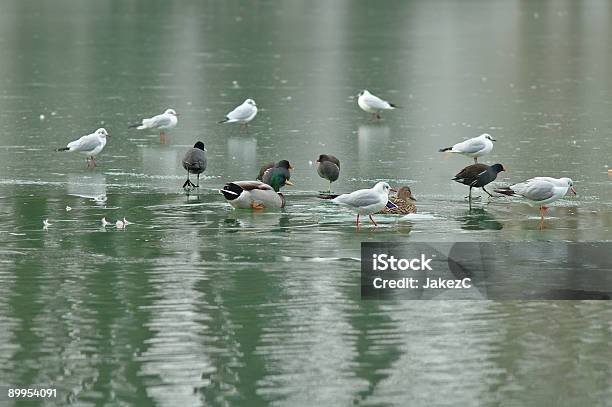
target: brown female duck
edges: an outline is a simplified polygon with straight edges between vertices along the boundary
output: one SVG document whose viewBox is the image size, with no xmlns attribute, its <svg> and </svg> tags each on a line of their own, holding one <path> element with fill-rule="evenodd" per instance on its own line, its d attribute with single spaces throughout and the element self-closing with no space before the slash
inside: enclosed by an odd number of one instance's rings
<svg viewBox="0 0 612 407">
<path fill-rule="evenodd" d="M 390 199 L 391 202 L 395 204 L 398 208 L 390 208 L 386 207 L 378 213 L 385 214 L 399 214 L 403 215 L 415 213 L 417 212 L 416 204 L 414 202 L 417 200 L 412 196 L 411 189 L 407 186 L 403 186 L 398 189 L 396 196 Z"/>
</svg>

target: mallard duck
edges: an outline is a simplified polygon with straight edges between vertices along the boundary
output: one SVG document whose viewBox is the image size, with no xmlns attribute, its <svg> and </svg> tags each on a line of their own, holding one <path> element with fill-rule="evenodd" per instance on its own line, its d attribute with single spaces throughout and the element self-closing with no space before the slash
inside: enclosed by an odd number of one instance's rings
<svg viewBox="0 0 612 407">
<path fill-rule="evenodd" d="M 282 160 L 277 163 L 268 163 L 263 165 L 260 170 L 257 179 L 273 187 L 276 192 L 286 185 L 292 186 L 294 185 L 290 180 L 291 175 L 290 172 L 293 168 L 288 160 Z"/>
<path fill-rule="evenodd" d="M 228 202 L 235 208 L 246 209 L 283 208 L 285 205 L 285 199 L 283 194 L 277 192 L 269 185 L 259 181 L 234 181 L 226 184 L 220 191 Z"/>
<path fill-rule="evenodd" d="M 392 110 L 397 107 L 393 104 L 388 102 L 372 94 L 368 90 L 364 90 L 359 93 L 358 98 L 358 104 L 361 109 L 366 112 L 372 113 L 373 119 L 380 120 L 380 111 L 385 110 Z"/>
<path fill-rule="evenodd" d="M 572 179 L 565 177 L 560 179 L 548 177 L 537 177 L 503 188 L 493 190 L 498 193 L 510 196 L 519 196 L 527 199 L 530 205 L 540 205 L 540 227 L 543 226 L 545 212 L 548 208 L 546 204 L 554 202 L 567 194 L 568 190 L 576 196 L 576 189 L 574 188 Z"/>
<path fill-rule="evenodd" d="M 465 185 L 469 186 L 469 200 L 471 203 L 471 197 L 472 187 L 480 188 L 491 197 L 493 196 L 485 189 L 485 186 L 494 181 L 499 173 L 507 169 L 500 163 L 490 166 L 483 164 L 474 164 L 466 167 L 459 172 L 452 180 Z"/>
<path fill-rule="evenodd" d="M 390 208 L 396 207 L 396 205 L 389 201 L 388 195 L 390 191 L 396 192 L 396 190 L 391 188 L 387 182 L 379 182 L 371 188 L 358 190 L 348 194 L 342 194 L 332 199 L 333 203 L 347 206 L 357 213 L 356 226 L 359 227 L 359 219 L 360 215 L 368 215 L 372 223 L 376 226 L 378 226 L 372 217 L 372 215 L 380 211 L 386 206 Z"/>
<path fill-rule="evenodd" d="M 477 163 L 478 157 L 488 154 L 493 150 L 493 142 L 496 141 L 490 134 L 483 134 L 482 135 L 457 143 L 450 147 L 440 149 L 439 152 L 446 152 L 459 154 L 474 158 L 474 163 Z"/>
<path fill-rule="evenodd" d="M 207 166 L 206 149 L 203 142 L 197 141 L 194 146 L 187 151 L 182 161 L 182 165 L 185 170 L 187 170 L 187 179 L 183 185 L 183 188 L 187 187 L 199 187 L 199 175 L 204 172 Z M 192 183 L 189 178 L 189 173 L 197 175 L 197 185 Z"/>
<path fill-rule="evenodd" d="M 331 192 L 331 184 L 337 180 L 339 176 L 340 170 L 340 162 L 334 155 L 321 154 L 316 162 L 316 169 L 319 176 L 329 181 L 330 185 L 329 192 Z"/>
<path fill-rule="evenodd" d="M 173 128 L 178 124 L 178 116 L 177 112 L 173 109 L 167 109 L 164 113 L 154 116 L 154 117 L 142 119 L 140 123 L 134 124 L 129 126 L 129 128 L 137 128 L 138 130 L 149 129 L 153 129 L 160 130 L 160 144 L 166 144 L 166 139 L 165 130 Z"/>
<path fill-rule="evenodd" d="M 396 205 L 396 208 L 390 208 L 386 207 L 382 209 L 379 213 L 384 214 L 398 214 L 403 215 L 415 213 L 417 212 L 416 204 L 413 202 L 417 200 L 412 196 L 411 189 L 407 186 L 401 186 L 397 191 L 396 196 L 389 199 L 392 203 Z"/>
</svg>

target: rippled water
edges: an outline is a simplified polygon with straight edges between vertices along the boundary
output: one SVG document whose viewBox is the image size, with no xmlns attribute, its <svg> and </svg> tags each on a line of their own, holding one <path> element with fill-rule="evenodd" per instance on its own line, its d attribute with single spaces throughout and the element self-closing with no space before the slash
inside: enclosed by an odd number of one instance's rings
<svg viewBox="0 0 612 407">
<path fill-rule="evenodd" d="M 362 301 L 359 294 L 360 246 L 361 241 L 610 241 L 612 220 L 609 152 L 611 148 L 610 5 L 606 2 L 389 2 L 380 7 L 368 2 L 293 2 L 127 3 L 11 0 L 0 7 L 0 307 L 0 405 L 13 403 L 6 398 L 6 387 L 53 387 L 59 394 L 49 405 L 264 405 L 297 406 L 479 405 L 540 406 L 610 405 L 612 310 L 606 302 Z M 464 199 L 467 190 L 449 179 L 471 160 L 458 157 L 445 158 L 436 150 L 487 131 L 499 139 L 486 163 L 502 162 L 509 169 L 498 177 L 499 186 L 537 175 L 573 177 L 580 195 L 563 199 L 549 211 L 545 230 L 538 230 L 538 209 L 502 198 L 478 201 L 470 212 Z M 324 151 L 342 160 L 342 175 L 333 187 L 338 193 L 366 187 L 383 178 L 393 185 L 410 185 L 418 201 L 419 214 L 408 218 L 378 217 L 381 227 L 354 228 L 354 216 L 314 197 L 328 185 L 316 175 L 312 162 Z M 295 168 L 285 210 L 233 211 L 217 191 L 227 181 L 254 178 L 262 162 L 288 158 Z M 94 171 L 86 169 L 84 157 L 52 150 L 103 125 L 113 134 Z M 179 159 L 198 138 L 206 143 L 210 162 L 199 195 L 186 195 L 180 188 L 185 176 Z M 142 116 L 162 111 L 173 106 L 182 116 L 163 147 L 155 133 L 127 130 L 127 125 Z M 261 109 L 248 134 L 215 123 L 246 97 L 254 98 Z M 376 123 L 357 108 L 355 94 L 364 87 L 402 106 Z M 123 230 L 99 225 L 102 216 L 113 222 L 124 217 L 134 223 Z M 43 218 L 52 224 L 44 231 Z"/>
</svg>

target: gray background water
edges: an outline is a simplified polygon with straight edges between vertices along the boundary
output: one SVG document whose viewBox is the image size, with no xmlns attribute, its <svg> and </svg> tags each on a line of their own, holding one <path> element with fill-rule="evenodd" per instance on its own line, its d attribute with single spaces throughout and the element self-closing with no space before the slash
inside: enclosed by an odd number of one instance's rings
<svg viewBox="0 0 612 407">
<path fill-rule="evenodd" d="M 575 241 L 610 240 L 612 190 L 607 172 L 610 163 L 612 86 L 611 4 L 604 1 L 466 1 L 162 2 L 138 1 L 122 2 L 6 0 L 0 6 L 0 402 L 7 405 L 6 387 L 54 387 L 59 396 L 46 404 L 107 405 L 276 405 L 281 406 L 340 405 L 477 405 L 540 406 L 611 405 L 612 310 L 606 302 L 468 302 L 360 301 L 359 292 L 360 241 Z M 485 131 L 498 139 L 493 153 L 482 161 L 507 165 L 499 185 L 538 175 L 573 177 L 580 195 L 563 199 L 549 212 L 545 230 L 538 230 L 538 209 L 502 198 L 468 211 L 465 188 L 448 180 L 471 160 L 460 157 L 445 158 L 436 150 Z M 379 179 L 412 186 L 422 217 L 413 220 L 381 219 L 381 227 L 354 230 L 354 216 L 312 197 L 328 185 L 316 175 L 312 162 L 322 152 L 334 154 L 342 160 L 342 175 L 333 188 L 340 193 L 370 186 Z M 262 162 L 287 158 L 296 167 L 285 210 L 256 213 L 231 210 L 216 190 L 229 180 L 253 179 Z M 197 139 L 206 142 L 210 161 L 199 196 L 187 196 L 179 189 L 185 178 L 179 159 Z M 94 171 L 86 170 L 84 157 L 52 150 L 103 125 L 113 134 Z M 157 134 L 126 129 L 135 119 L 164 111 L 169 106 L 181 113 L 179 126 L 168 134 L 168 144 L 160 147 Z M 247 135 L 216 122 L 248 96 L 261 108 Z M 402 106 L 375 123 L 357 107 L 355 96 L 363 87 Z M 99 227 L 101 216 L 113 221 L 124 216 L 135 223 L 123 231 Z M 53 224 L 42 231 L 45 217 Z"/>
</svg>

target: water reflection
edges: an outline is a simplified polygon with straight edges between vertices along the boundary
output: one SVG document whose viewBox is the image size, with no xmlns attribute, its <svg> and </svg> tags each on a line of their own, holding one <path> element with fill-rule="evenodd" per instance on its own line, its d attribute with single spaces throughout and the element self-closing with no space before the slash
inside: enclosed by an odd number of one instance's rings
<svg viewBox="0 0 612 407">
<path fill-rule="evenodd" d="M 142 164 L 142 172 L 145 176 L 152 177 L 156 177 L 173 175 L 176 176 L 184 174 L 186 177 L 186 173 L 182 167 L 181 161 L 186 148 L 180 149 L 165 145 L 163 146 L 145 146 L 140 148 Z"/>
<path fill-rule="evenodd" d="M 227 214 L 224 224 L 228 226 L 235 226 L 246 230 L 269 231 L 271 232 L 280 231 L 291 226 L 291 217 L 283 210 L 254 210 L 232 209 Z"/>
<path fill-rule="evenodd" d="M 504 225 L 496 220 L 495 217 L 483 208 L 473 207 L 466 212 L 462 216 L 458 217 L 458 221 L 462 223 L 461 228 L 467 230 L 499 230 L 503 229 Z"/>
<path fill-rule="evenodd" d="M 252 137 L 242 136 L 240 137 L 229 137 L 227 140 L 227 151 L 226 166 L 232 166 L 237 167 L 242 175 L 243 179 L 254 179 L 258 173 L 259 169 L 257 162 L 257 140 Z"/>
<path fill-rule="evenodd" d="M 67 176 L 66 194 L 88 199 L 93 201 L 99 205 L 103 205 L 107 200 L 106 192 L 107 188 L 106 181 L 106 175 L 99 173 L 92 173 L 84 175 L 72 174 Z"/>
<path fill-rule="evenodd" d="M 141 13 L 147 2 L 91 2 L 6 0 L 0 14 L 0 71 L 5 79 L 0 94 L 0 224 L 0 382 L 21 385 L 52 382 L 65 399 L 76 404 L 170 406 L 183 405 L 498 405 L 545 405 L 558 398 L 570 405 L 598 405 L 609 399 L 610 305 L 585 302 L 525 303 L 414 301 L 377 303 L 360 300 L 357 284 L 361 241 L 456 240 L 610 240 L 612 191 L 606 174 L 612 138 L 608 137 L 612 57 L 609 49 L 611 5 L 607 2 L 470 2 L 466 4 L 408 1 L 377 8 L 366 2 L 237 2 L 169 2 Z M 579 174 L 580 193 L 574 208 L 550 209 L 545 230 L 538 230 L 537 211 L 520 204 L 472 209 L 449 192 L 449 177 L 470 162 L 459 157 L 444 162 L 436 150 L 489 130 L 500 137 L 489 161 L 507 164 L 515 181 L 537 175 Z M 336 190 L 345 192 L 371 185 L 362 178 L 415 180 L 421 208 L 436 214 L 436 219 L 407 221 L 355 230 L 353 215 L 299 194 L 320 189 L 325 184 L 306 163 L 325 151 L 338 156 L 344 165 Z M 297 189 L 285 211 L 232 211 L 214 189 L 233 179 L 252 179 L 263 162 L 282 157 L 296 162 Z M 197 195 L 185 197 L 179 187 L 186 177 L 180 162 L 186 147 L 158 146 L 157 136 L 125 130 L 129 120 L 171 106 L 184 115 L 168 140 L 188 147 L 201 135 L 210 150 L 209 180 Z M 101 168 L 89 173 L 78 156 L 48 159 L 52 149 L 104 121 L 115 136 L 102 154 Z M 375 88 L 402 107 L 373 124 L 348 96 L 363 87 Z M 262 110 L 248 135 L 215 123 L 246 94 L 261 102 Z M 65 213 L 66 193 L 88 198 L 104 192 L 114 207 Z M 112 221 L 125 216 L 136 223 L 120 233 L 100 233 L 97 226 L 102 215 Z M 53 227 L 41 232 L 42 216 L 49 216 Z M 534 251 L 530 256 L 558 256 L 556 252 Z M 172 189 L 156 195 L 159 185 Z"/>
<path fill-rule="evenodd" d="M 388 125 L 380 124 L 368 124 L 366 125 L 360 125 L 358 129 L 358 152 L 359 160 L 363 162 L 367 162 L 371 160 L 377 161 L 387 155 L 387 147 L 391 142 L 391 131 Z"/>
</svg>

